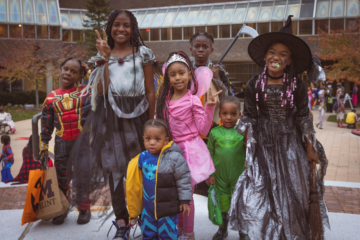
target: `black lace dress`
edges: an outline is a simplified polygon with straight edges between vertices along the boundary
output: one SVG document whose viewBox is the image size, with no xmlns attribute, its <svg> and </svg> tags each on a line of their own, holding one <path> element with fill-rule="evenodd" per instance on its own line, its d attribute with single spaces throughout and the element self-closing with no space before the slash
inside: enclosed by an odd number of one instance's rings
<svg viewBox="0 0 360 240">
<path fill-rule="evenodd" d="M 247 154 L 246 159 L 248 168 L 240 177 L 237 183 L 233 194 L 229 216 L 230 223 L 233 229 L 240 230 L 249 235 L 250 239 L 309 239 L 309 201 L 311 178 L 311 166 L 308 161 L 305 142 L 305 138 L 310 139 L 319 156 L 320 164 L 317 174 L 317 182 L 320 195 L 321 212 L 324 226 L 330 227 L 323 197 L 324 189 L 323 178 L 326 172 L 327 162 L 323 147 L 315 138 L 315 133 L 311 116 L 309 112 L 306 86 L 303 81 L 298 80 L 296 89 L 294 93 L 294 108 L 287 106 L 282 107 L 280 96 L 283 90 L 284 85 L 268 85 L 264 88 L 268 98 L 264 102 L 264 94 L 259 94 L 258 103 L 256 100 L 255 83 L 257 76 L 249 81 L 246 86 L 244 114 L 238 127 L 238 131 L 243 132 L 248 126 L 247 143 Z"/>
</svg>

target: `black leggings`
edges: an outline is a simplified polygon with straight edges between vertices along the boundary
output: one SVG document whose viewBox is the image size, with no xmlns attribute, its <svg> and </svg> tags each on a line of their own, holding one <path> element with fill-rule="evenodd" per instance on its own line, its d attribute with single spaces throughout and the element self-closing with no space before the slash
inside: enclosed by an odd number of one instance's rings
<svg viewBox="0 0 360 240">
<path fill-rule="evenodd" d="M 124 176 L 120 174 L 120 179 L 115 179 L 120 181 L 117 184 L 116 188 L 114 188 L 114 178 L 112 172 L 109 177 L 110 193 L 111 193 L 112 205 L 116 219 L 121 219 L 125 220 L 126 225 L 128 224 L 129 220 L 129 214 L 126 205 L 124 188 L 123 186 L 124 180 Z"/>
</svg>

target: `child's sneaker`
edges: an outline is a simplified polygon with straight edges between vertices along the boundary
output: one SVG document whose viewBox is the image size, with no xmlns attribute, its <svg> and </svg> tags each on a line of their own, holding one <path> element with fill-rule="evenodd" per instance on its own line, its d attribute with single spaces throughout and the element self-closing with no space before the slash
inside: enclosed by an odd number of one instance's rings
<svg viewBox="0 0 360 240">
<path fill-rule="evenodd" d="M 129 240 L 130 230 L 130 228 L 126 226 L 125 220 L 121 219 L 117 219 L 119 220 L 113 221 L 113 224 L 116 228 L 117 229 L 115 235 L 113 239 L 120 240 Z"/>
<path fill-rule="evenodd" d="M 180 240 L 195 240 L 195 237 L 194 232 L 190 233 L 186 233 L 184 232 L 182 236 L 177 239 Z"/>
<path fill-rule="evenodd" d="M 240 240 L 250 240 L 249 236 L 247 234 L 243 234 L 243 233 L 239 231 Z"/>
</svg>

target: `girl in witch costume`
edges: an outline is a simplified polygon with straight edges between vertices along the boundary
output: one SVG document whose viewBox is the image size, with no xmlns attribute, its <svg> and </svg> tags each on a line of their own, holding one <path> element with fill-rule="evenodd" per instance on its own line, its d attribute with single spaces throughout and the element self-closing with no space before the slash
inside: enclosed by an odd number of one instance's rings
<svg viewBox="0 0 360 240">
<path fill-rule="evenodd" d="M 242 133 L 246 132 L 247 150 L 246 162 L 247 168 L 239 178 L 233 193 L 229 215 L 229 222 L 234 230 L 239 230 L 249 235 L 250 239 L 310 239 L 309 200 L 311 180 L 311 162 L 320 163 L 316 178 L 316 182 L 318 189 L 321 219 L 320 223 L 330 228 L 325 204 L 323 200 L 324 187 L 323 178 L 326 172 L 327 160 L 322 145 L 316 140 L 312 120 L 309 111 L 306 84 L 296 76 L 311 67 L 313 63 L 310 49 L 304 41 L 292 34 L 290 15 L 286 24 L 279 32 L 264 34 L 253 39 L 248 48 L 249 55 L 256 63 L 264 68 L 263 73 L 249 80 L 246 87 L 244 113 L 236 130 Z"/>
<path fill-rule="evenodd" d="M 147 120 L 154 117 L 155 103 L 153 68 L 155 57 L 151 49 L 146 48 L 139 33 L 137 21 L 131 12 L 124 10 L 114 10 L 109 18 L 102 37 L 96 30 L 97 36 L 96 46 L 99 52 L 97 56 L 91 58 L 90 62 L 96 63 L 97 68 L 91 73 L 87 89 L 89 92 L 91 85 L 92 103 L 92 110 L 86 122 L 81 135 L 75 145 L 77 150 L 71 153 L 71 162 L 67 169 L 73 174 L 74 205 L 80 204 L 82 198 L 91 194 L 93 203 L 103 197 L 102 191 L 109 181 L 112 204 L 115 215 L 114 225 L 117 229 L 114 238 L 127 240 L 129 236 L 129 215 L 126 206 L 123 183 L 127 170 L 128 162 L 140 152 L 145 150 L 142 137 L 142 127 Z M 109 206 L 104 198 L 102 206 Z"/>
</svg>

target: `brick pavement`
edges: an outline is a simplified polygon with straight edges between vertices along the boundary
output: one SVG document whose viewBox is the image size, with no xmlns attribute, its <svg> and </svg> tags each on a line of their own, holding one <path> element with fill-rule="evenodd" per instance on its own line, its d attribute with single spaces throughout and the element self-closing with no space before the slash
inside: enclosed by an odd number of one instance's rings
<svg viewBox="0 0 360 240">
<path fill-rule="evenodd" d="M 356 214 L 360 214 L 360 188 L 352 188 L 338 187 L 326 186 L 324 198 L 328 208 L 329 212 L 345 213 Z M 0 188 L 0 210 L 19 209 L 23 209 L 25 203 L 27 186 L 20 186 L 22 187 L 6 188 Z M 110 195 L 108 191 L 107 196 L 107 200 L 110 200 Z M 101 203 L 96 203 L 95 206 L 101 206 Z M 112 201 L 108 201 L 110 206 Z"/>
</svg>

